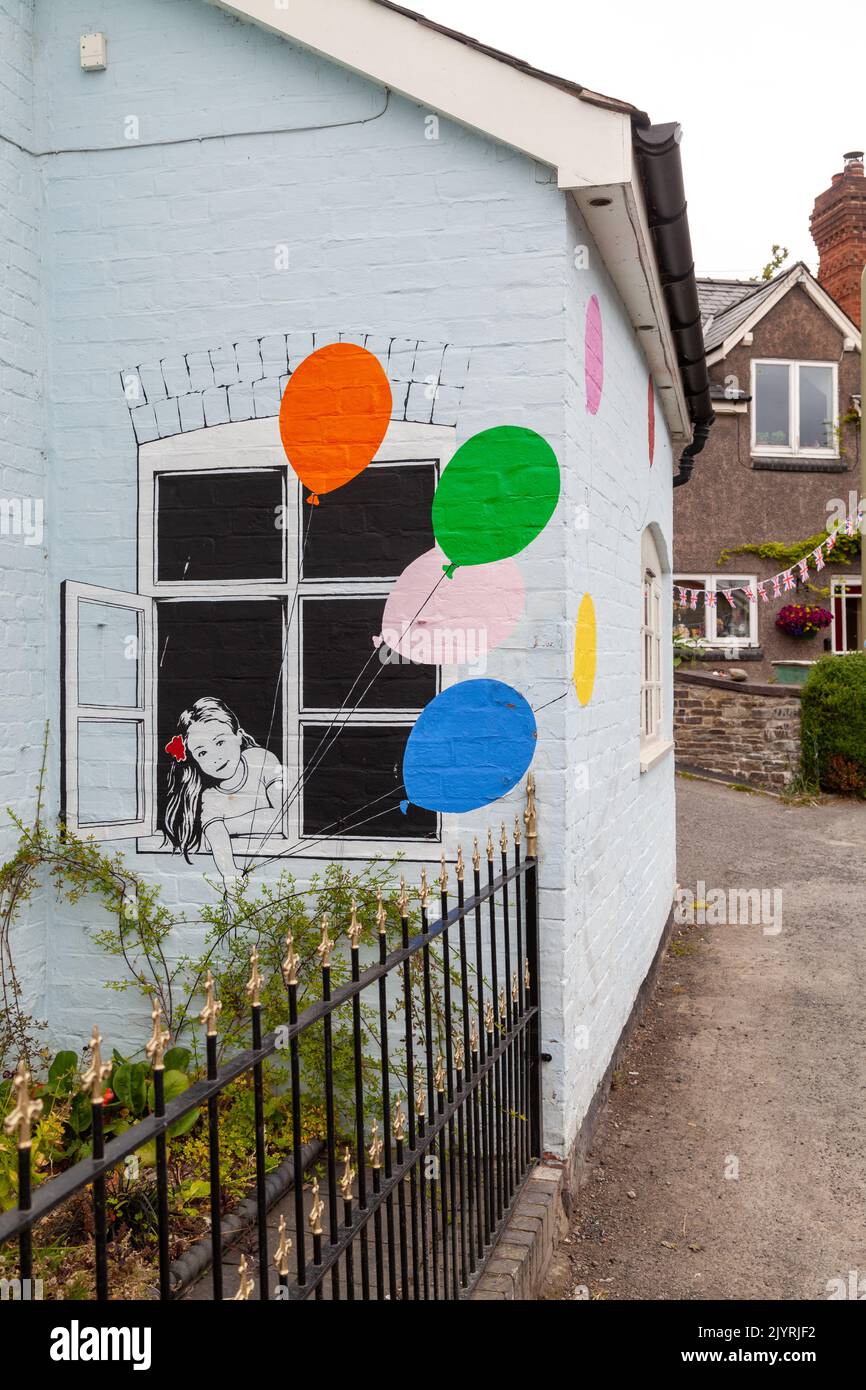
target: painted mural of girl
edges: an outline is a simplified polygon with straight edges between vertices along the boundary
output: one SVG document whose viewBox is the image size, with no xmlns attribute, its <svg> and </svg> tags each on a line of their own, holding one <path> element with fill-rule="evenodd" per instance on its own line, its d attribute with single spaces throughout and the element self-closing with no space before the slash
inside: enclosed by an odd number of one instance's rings
<svg viewBox="0 0 866 1390">
<path fill-rule="evenodd" d="M 276 756 L 259 745 L 241 726 L 235 713 L 219 698 L 204 697 L 179 715 L 177 733 L 165 749 L 173 759 L 168 776 L 168 802 L 164 818 L 165 837 L 189 862 L 189 852 L 200 850 L 203 841 L 212 855 L 226 892 L 234 885 L 238 873 L 231 842 L 232 835 L 273 833 L 283 800 L 282 768 Z"/>
</svg>

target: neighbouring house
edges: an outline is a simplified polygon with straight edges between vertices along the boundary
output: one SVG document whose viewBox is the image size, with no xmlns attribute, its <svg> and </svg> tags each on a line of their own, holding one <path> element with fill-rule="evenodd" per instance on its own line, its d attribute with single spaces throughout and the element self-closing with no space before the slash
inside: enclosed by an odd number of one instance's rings
<svg viewBox="0 0 866 1390">
<path fill-rule="evenodd" d="M 443 691 L 480 677 L 506 685 L 531 707 L 539 829 L 544 1147 L 566 1158 L 598 1092 L 669 923 L 675 882 L 671 629 L 672 481 L 686 476 L 712 420 L 679 156 L 679 129 L 378 0 L 251 0 L 235 4 L 23 0 L 3 12 L 0 101 L 4 292 L 0 311 L 2 482 L 2 802 L 26 820 L 34 815 L 45 722 L 50 728 L 43 812 L 113 849 L 192 917 L 249 858 L 249 831 L 234 835 L 223 799 L 245 789 L 221 784 L 221 747 L 182 716 L 200 701 L 220 702 L 258 747 L 259 783 L 298 789 L 278 803 L 268 833 L 256 832 L 255 882 L 271 884 L 288 861 L 301 884 L 330 860 L 402 854 L 407 878 L 524 810 L 524 767 L 504 745 L 496 771 L 504 795 L 468 812 L 445 801 L 403 807 L 406 745 L 419 716 Z M 491 493 L 466 503 L 465 535 L 496 532 L 495 509 L 544 498 L 548 519 L 522 531 L 495 582 L 509 616 L 497 640 L 452 648 L 390 663 L 384 608 L 411 564 L 442 577 L 430 508 L 456 450 L 484 431 L 528 431 L 545 469 L 512 485 L 491 441 Z M 58 1041 L 77 1048 L 97 1021 L 108 1046 L 138 1047 L 151 1028 L 144 1010 L 103 986 L 118 973 L 87 933 L 95 908 L 34 896 L 12 942 L 29 1004 Z M 383 437 L 369 466 L 340 489 L 301 485 L 280 431 L 283 394 L 317 352 L 354 347 L 389 395 Z M 854 382 L 856 331 L 799 272 L 772 304 L 778 342 L 757 319 L 750 329 L 766 355 L 826 360 L 843 414 Z M 713 512 L 733 522 L 732 480 L 710 462 L 686 488 L 703 531 L 682 562 L 705 573 L 717 549 Z M 214 770 L 199 803 L 177 803 L 179 769 L 188 757 Z M 761 511 L 745 503 L 743 522 L 719 530 L 719 545 L 750 538 Z M 793 512 L 785 530 L 817 529 L 824 499 Z M 721 428 L 743 434 L 746 405 L 733 404 Z M 367 699 L 357 680 L 366 669 L 384 678 Z M 767 471 L 768 499 L 792 480 Z M 748 358 L 724 340 L 747 381 Z M 230 719 L 211 703 L 211 731 Z M 330 429 L 326 389 L 318 422 Z"/>
<path fill-rule="evenodd" d="M 817 279 L 801 262 L 764 281 L 698 279 L 698 285 L 716 425 L 689 487 L 677 490 L 674 505 L 675 632 L 695 643 L 695 659 L 718 666 L 726 660 L 747 664 L 748 680 L 768 682 L 779 669 L 774 663 L 810 661 L 827 651 L 842 652 L 859 647 L 860 573 L 856 544 L 809 556 L 828 529 L 856 522 L 860 479 L 860 365 L 859 284 L 866 253 L 866 187 L 862 156 L 855 151 L 816 202 L 810 225 L 821 257 Z M 775 626 L 780 609 L 790 603 L 818 605 L 834 615 L 831 625 L 808 638 L 792 635 Z M 792 579 L 772 582 L 787 569 Z M 805 556 L 807 575 L 796 562 Z"/>
</svg>

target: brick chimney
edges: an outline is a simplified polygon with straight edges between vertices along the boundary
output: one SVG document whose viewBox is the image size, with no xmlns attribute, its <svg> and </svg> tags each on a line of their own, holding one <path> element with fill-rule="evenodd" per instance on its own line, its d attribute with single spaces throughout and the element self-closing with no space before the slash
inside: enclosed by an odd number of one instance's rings
<svg viewBox="0 0 866 1390">
<path fill-rule="evenodd" d="M 852 151 L 844 155 L 844 170 L 832 176 L 831 187 L 816 198 L 810 220 L 811 231 L 820 256 L 818 279 L 822 286 L 856 324 L 860 326 L 860 278 L 866 259 L 866 179 L 864 175 L 864 156 L 862 151 Z"/>
</svg>

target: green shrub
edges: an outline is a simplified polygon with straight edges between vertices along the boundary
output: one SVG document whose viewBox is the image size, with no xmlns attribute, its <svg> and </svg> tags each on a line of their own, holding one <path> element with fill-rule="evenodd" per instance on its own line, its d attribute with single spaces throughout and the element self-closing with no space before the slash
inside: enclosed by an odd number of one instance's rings
<svg viewBox="0 0 866 1390">
<path fill-rule="evenodd" d="M 866 798 L 866 651 L 823 657 L 812 669 L 802 691 L 801 763 L 804 780 L 827 791 L 853 794 Z"/>
</svg>

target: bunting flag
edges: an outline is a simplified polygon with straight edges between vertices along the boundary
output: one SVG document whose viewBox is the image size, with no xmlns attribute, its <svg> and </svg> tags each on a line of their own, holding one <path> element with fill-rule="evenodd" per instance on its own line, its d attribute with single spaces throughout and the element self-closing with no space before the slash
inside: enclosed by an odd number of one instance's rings
<svg viewBox="0 0 866 1390">
<path fill-rule="evenodd" d="M 764 603 L 771 601 L 766 587 L 772 584 L 772 598 L 780 598 L 783 592 L 790 592 L 801 582 L 809 581 L 810 561 L 817 573 L 825 568 L 825 562 L 835 547 L 838 534 L 842 534 L 842 527 L 837 527 L 807 556 L 796 562 L 796 577 L 792 567 L 760 581 L 753 587 L 747 584 L 715 590 L 695 589 L 681 585 L 674 586 L 677 597 L 674 601 L 680 606 L 696 610 L 699 597 L 704 597 L 706 608 L 716 608 L 718 595 L 723 595 L 732 609 L 738 606 L 734 595 L 740 592 L 748 603 L 756 602 L 758 598 Z M 861 531 L 866 515 L 866 502 L 855 515 L 849 515 L 844 525 L 844 534 L 851 536 Z"/>
</svg>

